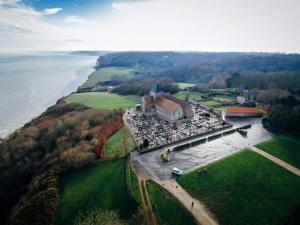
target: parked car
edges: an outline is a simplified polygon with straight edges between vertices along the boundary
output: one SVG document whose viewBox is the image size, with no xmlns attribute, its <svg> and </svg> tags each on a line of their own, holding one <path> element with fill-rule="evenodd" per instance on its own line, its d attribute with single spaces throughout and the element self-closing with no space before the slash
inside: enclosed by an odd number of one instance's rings
<svg viewBox="0 0 300 225">
<path fill-rule="evenodd" d="M 238 132 L 244 136 L 248 135 L 247 134 L 247 131 L 243 129 L 237 129 Z"/>
<path fill-rule="evenodd" d="M 179 169 L 174 167 L 172 170 L 172 174 L 176 175 L 177 176 L 178 176 L 182 175 L 183 171 Z"/>
</svg>

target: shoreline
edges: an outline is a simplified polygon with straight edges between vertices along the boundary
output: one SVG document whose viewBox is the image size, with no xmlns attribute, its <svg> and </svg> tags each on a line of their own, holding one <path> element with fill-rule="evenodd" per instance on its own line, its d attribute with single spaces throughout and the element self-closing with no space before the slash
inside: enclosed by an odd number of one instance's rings
<svg viewBox="0 0 300 225">
<path fill-rule="evenodd" d="M 95 71 L 95 67 L 97 63 L 97 58 L 98 60 L 99 56 L 89 55 L 85 55 L 85 57 L 92 57 L 96 58 L 92 65 L 82 65 L 76 70 L 71 73 L 75 77 L 66 84 L 63 91 L 62 90 L 61 96 L 55 100 L 47 100 L 49 103 L 38 115 L 34 116 L 30 119 L 25 122 L 17 128 L 11 131 L 7 130 L 9 128 L 2 128 L 4 129 L 0 132 L 4 134 L 4 135 L 0 137 L 0 144 L 4 141 L 10 138 L 13 134 L 17 132 L 23 128 L 29 125 L 30 123 L 38 118 L 50 108 L 56 105 L 70 95 L 74 93 L 77 93 L 78 88 L 86 82 L 89 78 L 91 74 Z M 80 83 L 81 84 L 76 84 L 77 86 L 72 87 L 72 83 L 76 83 L 77 79 Z M 86 70 L 86 73 L 84 73 L 80 74 L 80 70 Z M 65 54 L 68 56 L 74 56 L 74 54 L 68 53 Z M 80 78 L 84 77 L 83 76 L 85 77 L 83 83 Z M 44 108 L 41 104 L 36 107 L 40 107 Z M 73 89 L 73 91 L 69 92 L 68 89 Z M 31 57 L 31 54 L 27 56 Z M 82 55 L 76 55 L 80 57 Z M 50 103 L 53 102 L 55 103 Z"/>
</svg>

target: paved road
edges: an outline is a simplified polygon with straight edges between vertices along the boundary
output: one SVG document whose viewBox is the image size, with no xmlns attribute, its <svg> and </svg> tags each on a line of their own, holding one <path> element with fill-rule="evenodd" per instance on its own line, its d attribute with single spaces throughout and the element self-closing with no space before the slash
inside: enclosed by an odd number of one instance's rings
<svg viewBox="0 0 300 225">
<path fill-rule="evenodd" d="M 258 148 L 254 147 L 251 148 L 251 149 L 264 157 L 272 161 L 282 167 L 299 176 L 300 176 L 300 170 L 294 167 L 278 158 Z"/>
<path fill-rule="evenodd" d="M 239 119 L 230 121 L 235 127 L 251 123 L 252 127 L 248 131 L 247 137 L 245 137 L 236 132 L 194 147 L 176 152 L 171 152 L 169 156 L 171 161 L 167 162 L 163 162 L 160 157 L 161 152 L 165 149 L 161 149 L 146 153 L 140 154 L 137 152 L 132 153 L 132 162 L 134 167 L 146 177 L 158 180 L 166 181 L 174 178 L 171 174 L 172 167 L 177 167 L 186 172 L 193 170 L 199 167 L 218 159 L 222 158 L 245 148 L 249 148 L 261 142 L 269 139 L 273 137 L 273 135 L 262 127 L 259 119 Z"/>
</svg>

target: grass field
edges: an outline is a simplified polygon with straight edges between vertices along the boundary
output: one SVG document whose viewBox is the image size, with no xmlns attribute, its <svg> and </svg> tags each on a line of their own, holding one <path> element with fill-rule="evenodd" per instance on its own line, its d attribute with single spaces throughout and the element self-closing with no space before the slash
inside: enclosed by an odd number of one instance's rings
<svg viewBox="0 0 300 225">
<path fill-rule="evenodd" d="M 196 224 L 192 215 L 184 208 L 179 201 L 175 199 L 172 195 L 165 190 L 159 185 L 153 181 L 152 182 L 151 180 L 147 182 L 147 188 L 150 196 L 151 202 L 156 214 L 159 221 L 159 224 L 164 225 L 191 225 Z"/>
<path fill-rule="evenodd" d="M 222 95 L 218 95 L 214 97 L 213 98 L 213 99 L 218 101 L 225 102 L 235 102 L 236 100 L 236 98 L 232 96 Z"/>
<path fill-rule="evenodd" d="M 133 76 L 133 70 L 127 67 L 105 67 L 93 72 L 89 77 L 87 81 L 81 86 L 84 87 L 92 87 L 96 85 L 96 84 L 100 82 L 107 81 L 111 80 L 112 77 L 118 77 L 118 79 L 125 79 L 132 78 Z"/>
<path fill-rule="evenodd" d="M 269 225 L 280 224 L 287 215 L 300 201 L 300 178 L 256 153 L 252 151 L 247 150 L 238 153 L 226 158 L 215 162 L 206 166 L 207 170 L 207 174 L 199 174 L 196 170 L 179 178 L 178 181 L 187 191 L 197 198 L 202 200 L 210 210 L 214 213 L 221 224 L 228 225 L 255 225 L 260 224 Z"/>
<path fill-rule="evenodd" d="M 184 89 L 192 87 L 196 85 L 197 84 L 191 83 L 177 83 L 175 84 L 179 84 L 178 85 L 180 89 Z"/>
<path fill-rule="evenodd" d="M 196 100 L 201 100 L 202 93 L 201 92 L 189 91 L 180 91 L 176 93 L 175 93 L 174 97 L 175 95 L 175 97 L 180 99 L 185 100 L 187 95 L 188 95 L 189 99 Z"/>
<path fill-rule="evenodd" d="M 133 106 L 141 100 L 140 96 L 134 95 L 122 96 L 117 94 L 104 92 L 89 92 L 87 93 L 76 93 L 69 96 L 64 100 L 68 103 L 80 103 L 89 107 L 100 109 L 109 109 L 128 108 Z"/>
<path fill-rule="evenodd" d="M 116 155 L 117 154 L 121 156 L 123 156 L 126 152 L 125 153 L 126 149 L 125 148 L 127 148 L 127 152 L 131 151 L 135 146 L 135 143 L 132 136 L 130 132 L 127 128 L 124 127 L 116 132 L 116 133 L 109 138 L 105 145 L 105 152 L 104 150 L 105 157 L 111 157 Z M 126 139 L 125 140 L 125 141 L 122 140 Z M 125 138 L 122 137 L 124 136 Z"/>
<path fill-rule="evenodd" d="M 202 104 L 209 106 L 215 106 L 221 103 L 217 102 L 219 101 L 212 100 L 208 100 L 206 101 L 201 101 Z"/>
<path fill-rule="evenodd" d="M 110 210 L 118 211 L 121 218 L 126 219 L 130 218 L 137 208 L 137 203 L 131 196 L 126 183 L 126 173 L 127 159 L 123 158 L 117 160 L 109 161 L 94 165 L 80 170 L 71 174 L 63 179 L 62 184 L 62 190 L 56 216 L 56 224 L 60 225 L 71 224 L 75 217 L 80 213 L 85 213 L 93 209 Z"/>
<path fill-rule="evenodd" d="M 298 138 L 286 135 L 281 135 L 265 142 L 258 144 L 257 147 L 273 155 L 278 158 L 279 158 L 288 163 L 300 169 L 300 139 Z"/>
</svg>

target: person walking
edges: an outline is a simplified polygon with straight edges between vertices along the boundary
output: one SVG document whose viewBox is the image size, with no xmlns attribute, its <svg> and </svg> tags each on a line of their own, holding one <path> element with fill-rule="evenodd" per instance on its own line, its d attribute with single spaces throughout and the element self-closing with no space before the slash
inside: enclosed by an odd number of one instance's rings
<svg viewBox="0 0 300 225">
<path fill-rule="evenodd" d="M 192 208 L 194 204 L 194 203 L 193 201 L 192 204 Z"/>
</svg>

